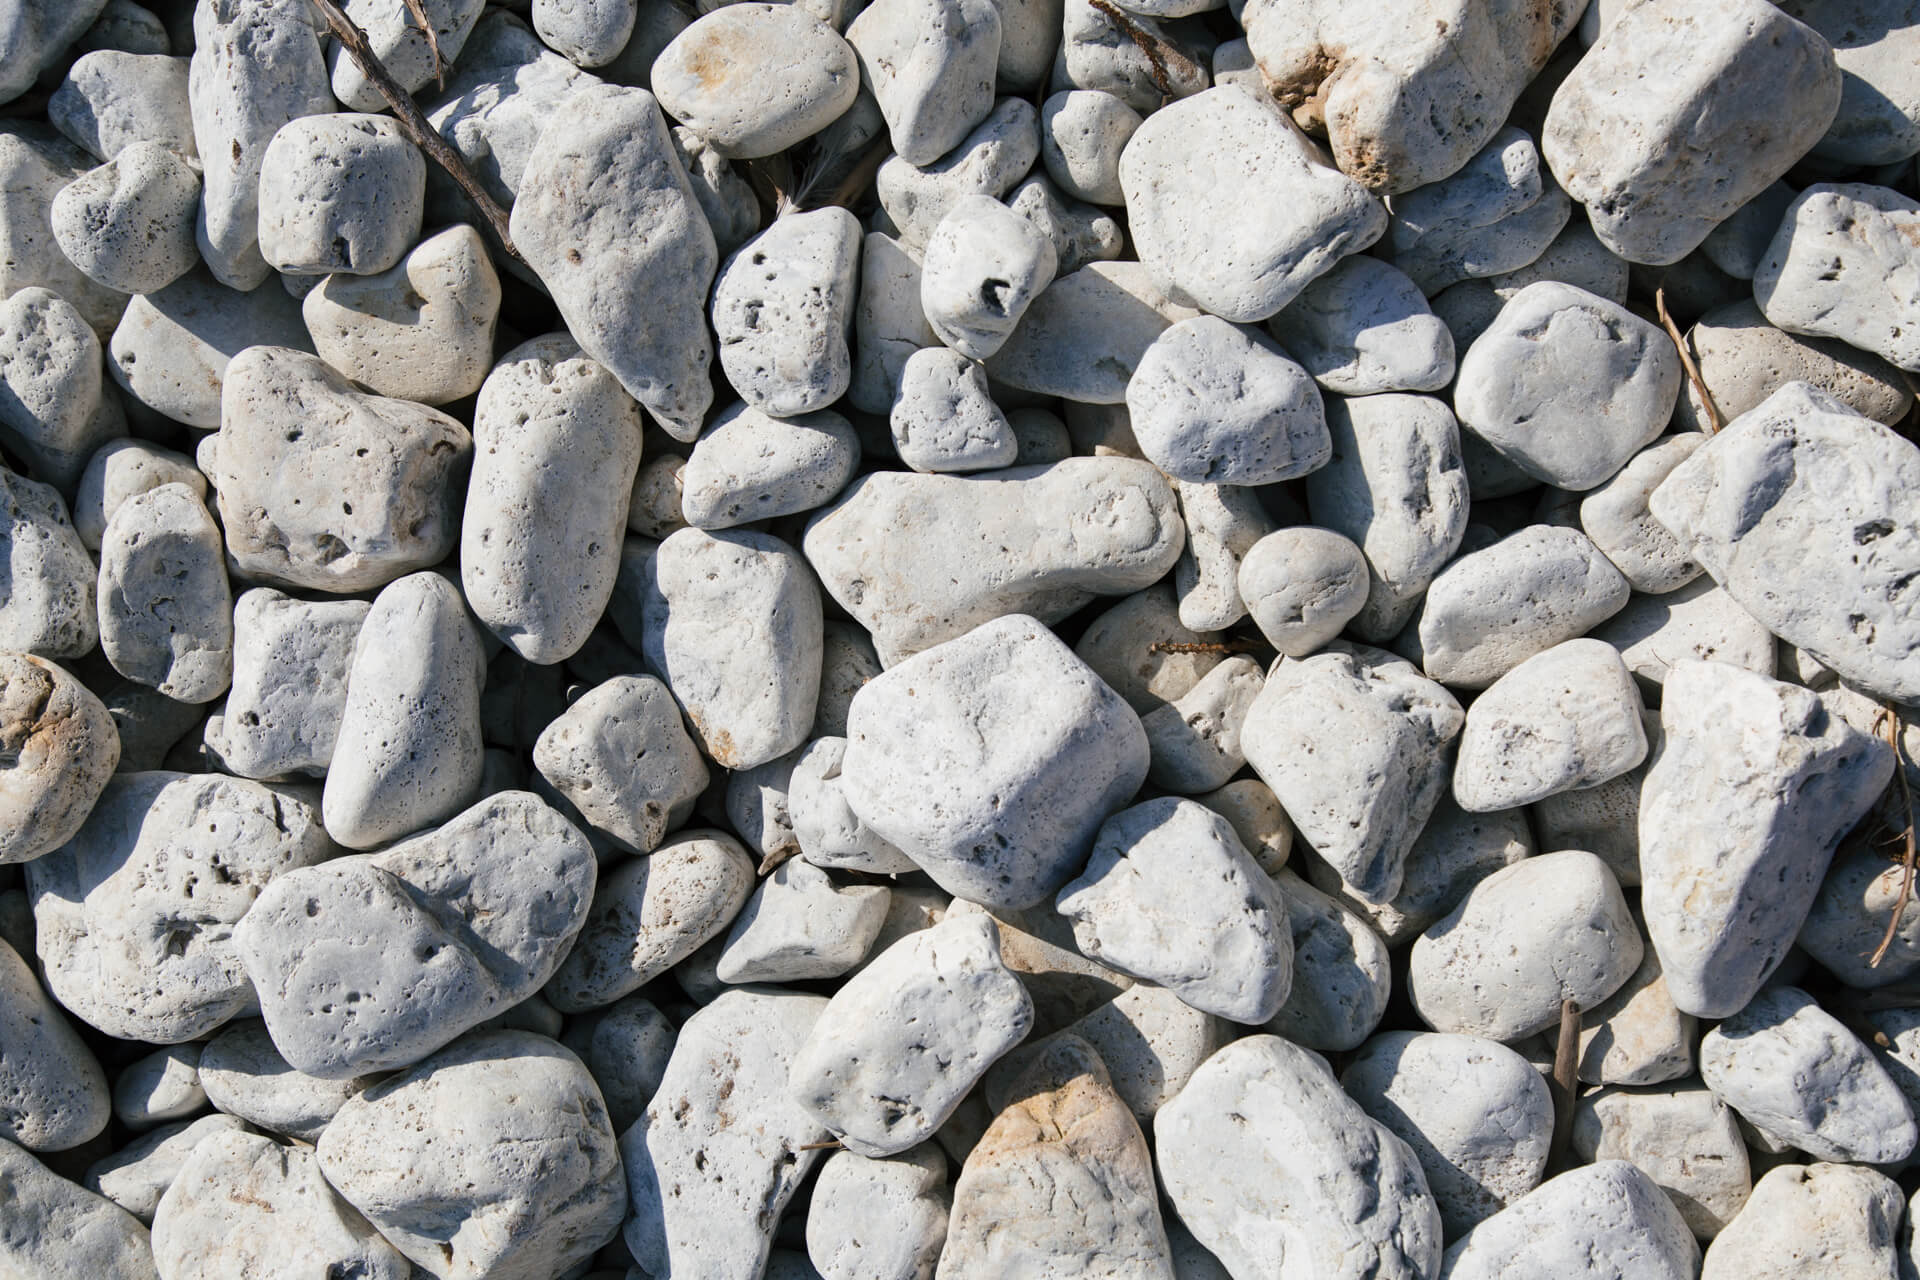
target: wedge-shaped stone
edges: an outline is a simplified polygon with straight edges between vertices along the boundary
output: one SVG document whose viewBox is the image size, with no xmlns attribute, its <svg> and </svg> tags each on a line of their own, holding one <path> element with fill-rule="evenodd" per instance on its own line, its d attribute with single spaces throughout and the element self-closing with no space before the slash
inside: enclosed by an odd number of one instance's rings
<svg viewBox="0 0 1920 1280">
<path fill-rule="evenodd" d="M 1445 1280 L 1518 1280 L 1522 1277 L 1550 1275 L 1559 1280 L 1692 1280 L 1699 1275 L 1700 1250 L 1680 1213 L 1656 1181 L 1625 1160 L 1606 1160 L 1558 1175 L 1454 1242 L 1437 1274 Z"/>
</svg>

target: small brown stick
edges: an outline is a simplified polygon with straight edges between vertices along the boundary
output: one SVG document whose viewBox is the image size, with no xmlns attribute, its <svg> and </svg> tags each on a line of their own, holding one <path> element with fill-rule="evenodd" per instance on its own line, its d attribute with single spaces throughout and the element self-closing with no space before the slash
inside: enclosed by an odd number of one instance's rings
<svg viewBox="0 0 1920 1280">
<path fill-rule="evenodd" d="M 792 847 L 785 847 L 764 856 L 756 871 L 756 876 L 761 879 L 771 874 L 792 857 L 797 850 Z"/>
<path fill-rule="evenodd" d="M 1553 1089 L 1555 1105 L 1554 1124 L 1549 1147 L 1548 1168 L 1556 1171 L 1565 1167 L 1565 1159 L 1571 1136 L 1577 1092 L 1578 1045 L 1581 1022 L 1579 1006 L 1573 999 L 1563 999 L 1553 1066 Z"/>
<path fill-rule="evenodd" d="M 832 1150 L 844 1149 L 844 1143 L 837 1139 L 801 1144 L 793 1148 L 794 1151 Z"/>
<path fill-rule="evenodd" d="M 1724 427 L 1724 420 L 1704 381 L 1693 356 L 1681 332 L 1669 313 L 1664 296 L 1664 282 L 1656 288 L 1655 302 L 1658 319 L 1678 351 L 1686 376 L 1705 408 L 1709 435 L 1718 433 Z"/>
<path fill-rule="evenodd" d="M 1882 939 L 1869 960 L 1869 967 L 1877 968 L 1890 948 L 1911 898 L 1916 871 L 1916 836 L 1911 792 L 1900 750 L 1900 718 L 1889 704 L 1882 711 L 1887 727 L 1887 738 L 1895 753 L 1895 776 L 1901 792 L 1905 823 L 1902 835 L 1904 845 L 1901 886 L 1893 911 Z"/>
<path fill-rule="evenodd" d="M 1152 35 L 1108 0 L 1090 0 L 1091 5 L 1105 16 L 1138 47 L 1148 60 L 1151 75 L 1155 85 L 1166 98 L 1173 96 L 1172 82 L 1167 69 L 1168 55 L 1190 68 L 1191 61 L 1163 40 Z"/>
<path fill-rule="evenodd" d="M 456 150 L 435 130 L 407 92 L 392 77 L 374 53 L 364 31 L 331 0 L 311 0 L 343 48 L 389 104 L 402 131 L 453 178 L 481 212 L 507 253 L 524 262 L 510 237 L 507 214 L 479 182 Z"/>
<path fill-rule="evenodd" d="M 1149 653 L 1196 654 L 1236 654 L 1254 652 L 1258 646 L 1254 641 L 1234 636 L 1225 642 L 1194 642 L 1154 641 L 1149 646 Z"/>
<path fill-rule="evenodd" d="M 425 11 L 424 0 L 405 0 L 406 7 L 410 15 L 425 35 L 432 55 L 436 85 L 441 90 L 445 90 L 445 67 L 436 32 Z"/>
<path fill-rule="evenodd" d="M 852 211 L 864 198 L 873 185 L 879 167 L 892 152 L 890 139 L 883 135 L 864 152 L 819 207 L 838 206 Z M 804 207 L 811 190 L 804 188 L 796 198 L 796 203 Z"/>
</svg>

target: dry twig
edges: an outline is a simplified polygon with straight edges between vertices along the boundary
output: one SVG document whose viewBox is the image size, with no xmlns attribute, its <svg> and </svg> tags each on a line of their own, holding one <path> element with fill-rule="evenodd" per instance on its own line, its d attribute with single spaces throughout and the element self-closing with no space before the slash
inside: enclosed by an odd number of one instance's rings
<svg viewBox="0 0 1920 1280">
<path fill-rule="evenodd" d="M 311 0 L 342 47 L 391 107 L 399 126 L 409 139 L 447 172 L 475 204 L 508 254 L 524 262 L 510 237 L 507 214 L 479 182 L 456 150 L 432 127 L 411 96 L 391 76 L 372 49 L 365 33 L 333 0 Z"/>
<path fill-rule="evenodd" d="M 1904 846 L 1901 862 L 1902 872 L 1901 887 L 1883 937 L 1869 960 L 1869 967 L 1878 967 L 1892 944 L 1911 898 L 1916 871 L 1916 837 L 1912 797 L 1900 748 L 1900 717 L 1888 704 L 1881 709 L 1887 728 L 1887 738 L 1895 753 L 1895 777 L 1902 799 L 1904 826 L 1900 833 Z"/>
<path fill-rule="evenodd" d="M 1149 646 L 1149 653 L 1190 654 L 1238 654 L 1256 652 L 1259 646 L 1256 642 L 1240 637 L 1232 637 L 1223 642 L 1194 642 L 1154 641 Z"/>
<path fill-rule="evenodd" d="M 1656 288 L 1655 303 L 1658 319 L 1678 351 L 1686 376 L 1705 409 L 1709 435 L 1718 433 L 1725 424 L 1719 409 L 1705 383 L 1686 341 L 1666 306 L 1663 283 Z"/>
<path fill-rule="evenodd" d="M 433 60 L 436 87 L 444 92 L 445 86 L 445 66 L 438 40 L 437 32 L 427 16 L 424 6 L 424 0 L 405 0 L 406 7 L 410 15 L 426 37 Z"/>
<path fill-rule="evenodd" d="M 844 1149 L 844 1143 L 837 1139 L 801 1144 L 793 1148 L 795 1152 L 818 1150 L 839 1150 Z"/>
<path fill-rule="evenodd" d="M 1563 999 L 1553 1066 L 1554 1122 L 1549 1151 L 1548 1168 L 1556 1172 L 1565 1167 L 1565 1157 L 1570 1140 L 1577 1092 L 1578 1045 L 1581 1020 L 1579 1007 L 1573 999 Z"/>
<path fill-rule="evenodd" d="M 1151 34 L 1115 5 L 1106 0 L 1089 0 L 1093 7 L 1106 17 L 1139 48 L 1148 61 L 1151 75 L 1155 85 L 1166 99 L 1173 96 L 1172 82 L 1168 70 L 1168 61 L 1177 61 L 1185 72 L 1192 70 L 1191 60 L 1163 39 Z"/>
</svg>

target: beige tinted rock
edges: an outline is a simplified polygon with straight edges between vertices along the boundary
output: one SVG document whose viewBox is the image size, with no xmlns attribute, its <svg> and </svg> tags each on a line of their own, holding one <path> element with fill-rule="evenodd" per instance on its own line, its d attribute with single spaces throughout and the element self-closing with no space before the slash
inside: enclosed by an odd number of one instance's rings
<svg viewBox="0 0 1920 1280">
<path fill-rule="evenodd" d="M 1806 381 L 1844 401 L 1858 413 L 1888 425 L 1899 422 L 1911 407 L 1913 396 L 1899 372 L 1879 357 L 1834 339 L 1794 334 L 1769 324 L 1756 302 L 1745 300 L 1714 308 L 1693 325 L 1688 337 L 1702 380 L 1726 422 L 1756 407 L 1788 381 Z M 1689 382 L 1676 407 L 1676 425 L 1700 430 L 1706 415 L 1697 390 Z"/>
<path fill-rule="evenodd" d="M 301 311 L 316 352 L 331 366 L 380 395 L 434 405 L 444 404 L 479 391 L 492 359 L 494 328 L 501 297 L 499 280 L 478 230 L 462 223 L 424 239 L 391 269 L 370 275 L 330 274 L 306 295 Z"/>
<path fill-rule="evenodd" d="M 62 846 L 78 832 L 121 760 L 120 736 L 105 706 L 77 678 L 60 666 L 25 653 L 0 652 L 0 843 L 0 864 L 29 862 Z"/>
<path fill-rule="evenodd" d="M 1225 655 L 1205 649 L 1183 652 L 1158 645 L 1191 646 L 1219 640 L 1219 633 L 1194 631 L 1181 623 L 1173 592 L 1165 583 L 1132 593 L 1094 619 L 1082 635 L 1074 652 L 1142 716 L 1179 699 L 1224 660 Z"/>
<path fill-rule="evenodd" d="M 1611 996 L 1598 1005 L 1582 1011 L 1578 1065 L 1579 1079 L 1590 1084 L 1641 1086 L 1663 1083 L 1688 1076 L 1693 1072 L 1696 1019 L 1674 1007 L 1655 949 L 1648 947 L 1636 972 Z"/>
<path fill-rule="evenodd" d="M 730 5 L 703 15 L 671 41 L 653 64 L 649 83 L 666 112 L 709 141 L 723 156 L 747 159 L 771 155 L 817 134 L 852 105 L 862 83 L 853 48 L 828 25 L 796 4 Z"/>
<path fill-rule="evenodd" d="M 1898 1228 L 1904 1208 L 1901 1187 L 1882 1173 L 1856 1166 L 1820 1163 L 1777 1167 L 1758 1180 L 1739 1215 L 1728 1222 L 1706 1252 L 1701 1280 L 1870 1280 L 1904 1271 L 1896 1252 Z"/>
<path fill-rule="evenodd" d="M 1669 1090 L 1632 1091 L 1616 1088 L 1598 1089 L 1579 1100 L 1574 1113 L 1572 1147 L 1586 1161 L 1627 1160 L 1641 1169 L 1665 1191 L 1697 1237 L 1711 1240 L 1739 1213 L 1752 1188 L 1746 1149 L 1732 1111 L 1702 1085 L 1692 1084 Z"/>
<path fill-rule="evenodd" d="M 587 692 L 542 731 L 534 747 L 534 767 L 595 827 L 635 853 L 648 853 L 659 845 L 668 832 L 685 825 L 710 775 L 665 685 L 651 676 L 622 676 L 605 682 Z"/>
</svg>

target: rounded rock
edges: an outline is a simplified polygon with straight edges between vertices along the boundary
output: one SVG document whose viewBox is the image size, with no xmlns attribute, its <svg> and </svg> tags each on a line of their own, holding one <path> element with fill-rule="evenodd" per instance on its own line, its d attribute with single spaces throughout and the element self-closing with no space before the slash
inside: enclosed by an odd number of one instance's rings
<svg viewBox="0 0 1920 1280">
<path fill-rule="evenodd" d="M 691 527 L 713 530 L 796 514 L 829 504 L 852 478 L 862 455 L 858 434 L 840 414 L 825 410 L 780 420 L 746 404 L 738 404 L 720 414 L 698 439 L 678 476 L 680 514 Z"/>
<path fill-rule="evenodd" d="M 137 142 L 126 147 L 107 164 L 80 177 L 55 196 L 51 212 L 53 235 L 65 256 L 99 285 L 124 293 L 155 293 L 183 275 L 200 261 L 193 228 L 200 197 L 200 180 L 191 163 L 160 142 Z"/>
<path fill-rule="evenodd" d="M 66 844 L 80 829 L 114 773 L 122 755 L 119 734 L 107 708 L 77 678 L 59 666 L 28 654 L 0 651 L 0 865 L 32 861 Z"/>
<path fill-rule="evenodd" d="M 106 1078 L 97 1060 L 38 982 L 31 967 L 5 942 L 0 940 L 0 1139 L 37 1151 L 58 1151 L 78 1146 L 102 1132 L 113 1115 Z"/>
<path fill-rule="evenodd" d="M 169 483 L 133 496 L 119 507 L 103 531 L 98 596 L 102 650 L 119 673 L 179 701 L 204 704 L 222 695 L 231 683 L 233 664 L 232 602 L 220 531 L 195 491 L 186 484 Z"/>
<path fill-rule="evenodd" d="M 773 155 L 817 134 L 851 107 L 861 85 L 860 71 L 853 48 L 830 27 L 798 5 L 767 3 L 733 4 L 702 15 L 672 40 L 652 65 L 650 84 L 663 109 L 729 158 L 750 159 Z"/>
<path fill-rule="evenodd" d="M 1053 281 L 1059 260 L 1052 240 L 1017 212 L 989 195 L 966 195 L 954 202 L 930 233 L 923 256 L 920 291 L 921 308 L 934 334 L 945 344 L 970 360 L 987 360 L 1003 346 L 1032 303 Z"/>
<path fill-rule="evenodd" d="M 302 117 L 282 126 L 264 152 L 259 177 L 259 239 L 261 256 L 276 270 L 294 275 L 377 274 L 395 266 L 418 237 L 424 209 L 426 160 L 390 116 L 350 113 Z"/>
<path fill-rule="evenodd" d="M 1296 526 L 1274 532 L 1257 541 L 1240 562 L 1239 592 L 1262 635 L 1283 656 L 1295 658 L 1307 657 L 1335 638 L 1366 605 L 1369 588 L 1369 565 L 1360 548 L 1337 532 L 1310 526 Z"/>
</svg>

